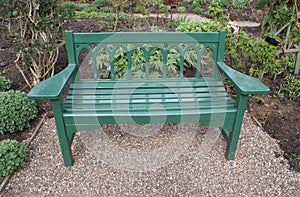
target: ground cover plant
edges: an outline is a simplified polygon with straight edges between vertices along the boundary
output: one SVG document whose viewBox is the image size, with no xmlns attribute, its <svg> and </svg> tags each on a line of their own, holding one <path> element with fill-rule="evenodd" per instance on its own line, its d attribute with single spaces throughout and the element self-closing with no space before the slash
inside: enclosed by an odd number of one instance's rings
<svg viewBox="0 0 300 197">
<path fill-rule="evenodd" d="M 7 176 L 12 173 L 20 167 L 23 167 L 25 164 L 25 158 L 27 157 L 29 149 L 28 148 L 24 143 L 13 140 L 7 139 L 9 140 L 4 140 L 0 141 L 0 177 Z"/>
<path fill-rule="evenodd" d="M 30 122 L 35 118 L 37 114 L 37 110 L 35 102 L 29 100 L 24 92 L 12 90 L 11 91 L 12 81 L 0 75 L 0 136 L 3 136 L 5 134 L 15 133 L 19 131 L 22 131 L 30 126 Z M 16 140 L 6 139 L 0 140 L 0 177 L 7 176 L 11 174 L 20 167 L 23 167 L 25 164 L 25 159 L 27 156 L 28 151 L 28 147 L 23 143 Z"/>
<path fill-rule="evenodd" d="M 28 128 L 30 125 L 30 121 L 34 119 L 35 118 L 37 114 L 37 110 L 35 102 L 28 99 L 26 94 L 23 92 L 12 90 L 5 92 L 0 92 L 0 134 L 9 133 L 13 133 L 18 131 L 22 131 L 24 128 Z"/>
</svg>

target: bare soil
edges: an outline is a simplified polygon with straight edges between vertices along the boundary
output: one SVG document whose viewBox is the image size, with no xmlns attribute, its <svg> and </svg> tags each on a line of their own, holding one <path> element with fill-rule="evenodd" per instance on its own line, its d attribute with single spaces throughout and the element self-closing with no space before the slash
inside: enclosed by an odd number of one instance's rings
<svg viewBox="0 0 300 197">
<path fill-rule="evenodd" d="M 261 96 L 265 102 L 252 100 L 249 104 L 248 109 L 254 118 L 258 120 L 268 134 L 279 141 L 280 146 L 287 156 L 290 154 L 300 155 L 300 99 L 294 101 L 290 101 L 286 98 L 279 100 L 274 96 L 277 89 L 284 78 L 284 73 L 283 76 L 279 76 L 276 80 L 268 79 L 264 81 L 271 89 L 271 94 Z M 13 81 L 13 89 L 28 92 L 29 89 L 17 70 L 14 65 L 16 47 L 14 43 L 10 43 L 1 38 L 0 39 L 0 74 Z M 64 28 L 66 30 L 72 30 L 76 32 L 112 31 L 113 27 L 113 22 L 106 19 L 75 19 L 73 20 L 69 20 L 65 23 Z M 168 20 L 164 19 L 148 18 L 144 19 L 123 19 L 119 21 L 119 27 L 118 31 L 148 31 L 157 24 L 164 25 L 164 27 L 168 27 Z M 29 130 L 11 134 L 0 135 L 0 140 L 9 138 L 21 141 L 27 138 Z M 61 48 L 60 56 L 56 66 L 56 72 L 58 72 L 64 68 L 67 64 L 67 59 L 65 49 Z M 40 102 L 38 101 L 39 113 L 51 112 L 51 107 L 48 101 Z M 243 30 L 253 35 L 259 35 L 259 27 L 244 27 Z M 244 19 L 254 21 L 256 20 L 252 17 Z M 163 30 L 170 30 L 172 29 L 166 28 Z"/>
</svg>

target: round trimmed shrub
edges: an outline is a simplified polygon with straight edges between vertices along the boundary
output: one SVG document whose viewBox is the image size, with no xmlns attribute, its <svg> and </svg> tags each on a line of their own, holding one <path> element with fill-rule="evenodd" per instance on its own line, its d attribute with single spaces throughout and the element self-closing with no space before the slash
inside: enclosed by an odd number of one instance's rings
<svg viewBox="0 0 300 197">
<path fill-rule="evenodd" d="M 10 90 L 10 89 L 12 85 L 12 81 L 8 79 L 7 79 L 4 77 L 0 76 L 0 92 L 6 91 Z"/>
<path fill-rule="evenodd" d="M 23 167 L 25 164 L 25 158 L 27 157 L 28 153 L 28 148 L 24 143 L 13 140 L 7 139 L 9 140 L 4 140 L 0 141 L 0 176 L 7 176 L 12 173 L 20 167 Z"/>
<path fill-rule="evenodd" d="M 18 131 L 22 131 L 25 127 L 26 128 L 30 126 L 30 120 L 34 119 L 36 117 L 37 113 L 37 108 L 35 102 L 28 99 L 26 94 L 23 92 L 11 90 L 7 92 L 0 92 L 0 134 L 7 133 L 13 133 Z"/>
</svg>

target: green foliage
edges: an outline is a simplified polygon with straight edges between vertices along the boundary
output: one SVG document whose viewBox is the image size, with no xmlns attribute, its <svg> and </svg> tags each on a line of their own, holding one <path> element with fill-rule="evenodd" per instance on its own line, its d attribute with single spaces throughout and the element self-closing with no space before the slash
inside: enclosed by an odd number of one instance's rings
<svg viewBox="0 0 300 197">
<path fill-rule="evenodd" d="M 252 100 L 250 101 L 253 101 L 264 104 L 265 103 L 265 99 L 262 98 L 262 97 L 255 95 L 251 95 L 250 99 Z"/>
<path fill-rule="evenodd" d="M 89 12 L 83 11 L 76 11 L 75 14 L 75 18 L 109 18 L 111 20 L 115 20 L 116 18 L 116 14 L 111 12 L 94 11 Z M 130 15 L 126 13 L 122 12 L 119 13 L 119 18 L 130 18 Z"/>
<path fill-rule="evenodd" d="M 288 59 L 279 60 L 276 48 L 273 46 L 267 43 L 262 39 L 255 39 L 244 32 L 240 31 L 234 35 L 229 29 L 226 24 L 209 20 L 206 20 L 189 23 L 181 23 L 176 29 L 176 31 L 185 32 L 213 32 L 218 31 L 221 29 L 225 29 L 227 32 L 226 47 L 225 54 L 226 58 L 226 62 L 230 64 L 234 68 L 239 70 L 244 73 L 250 74 L 257 77 L 261 78 L 267 73 L 271 75 L 275 75 L 283 71 L 286 67 Z"/>
<path fill-rule="evenodd" d="M 111 5 L 110 1 L 106 0 L 97 0 L 93 1 L 92 5 L 95 7 L 102 7 Z"/>
<path fill-rule="evenodd" d="M 28 148 L 24 143 L 13 140 L 7 139 L 9 140 L 4 140 L 0 141 L 0 176 L 7 176 L 12 173 L 20 167 L 23 167 L 25 164 L 25 158 L 27 157 L 29 149 Z"/>
<path fill-rule="evenodd" d="M 9 133 L 13 133 L 18 131 L 22 131 L 24 128 L 29 127 L 30 120 L 34 119 L 35 118 L 37 114 L 37 110 L 35 102 L 28 99 L 26 94 L 22 92 L 18 91 L 11 90 L 7 92 L 0 92 L 0 132 L 1 134 L 9 132 Z"/>
<path fill-rule="evenodd" d="M 193 0 L 192 7 L 194 9 L 198 8 L 201 4 L 207 3 L 206 2 L 206 0 L 195 0 L 194 2 Z"/>
<path fill-rule="evenodd" d="M 54 73 L 54 66 L 57 60 L 59 51 L 58 48 L 63 45 L 62 25 L 67 17 L 73 16 L 74 9 L 74 5 L 69 3 L 59 4 L 58 0 L 35 0 L 37 1 L 25 0 L 20 1 L 12 0 L 6 0 L 5 3 L 0 1 L 0 30 L 5 32 L 5 38 L 12 42 L 17 43 L 16 62 L 17 69 L 21 74 L 29 87 L 31 87 L 40 81 L 52 76 Z"/>
<path fill-rule="evenodd" d="M 11 89 L 12 83 L 12 81 L 8 79 L 7 79 L 4 77 L 0 76 L 0 92 L 9 91 L 7 90 Z"/>
<path fill-rule="evenodd" d="M 289 159 L 295 166 L 296 171 L 299 172 L 300 172 L 300 156 L 295 154 L 291 154 L 290 156 L 289 154 Z"/>
<path fill-rule="evenodd" d="M 241 9 L 245 7 L 247 2 L 249 1 L 245 0 L 216 0 L 220 5 L 221 7 L 232 8 L 237 9 Z"/>
<path fill-rule="evenodd" d="M 253 75 L 262 79 L 265 74 L 267 73 L 273 76 L 279 73 L 285 69 L 277 54 L 277 50 L 274 46 L 270 45 L 262 39 L 255 39 L 251 37 L 244 32 L 240 31 L 235 35 L 231 37 L 231 44 L 227 51 L 231 54 L 235 53 L 239 56 L 235 57 L 235 56 L 231 57 L 236 66 L 238 64 L 238 69 L 242 69 L 243 72 Z"/>
<path fill-rule="evenodd" d="M 71 2 L 65 2 L 61 4 L 58 4 L 57 11 L 58 9 L 58 13 L 64 14 L 64 17 L 67 18 L 73 18 L 75 15 L 75 11 L 77 7 L 77 5 L 75 3 Z"/>
<path fill-rule="evenodd" d="M 297 23 L 293 28 L 289 37 L 288 38 L 288 39 L 293 40 L 300 40 L 300 32 L 299 34 L 300 30 L 300 23 Z"/>
<path fill-rule="evenodd" d="M 291 0 L 287 1 L 279 0 L 270 1 L 264 0 L 259 0 L 257 5 L 257 9 L 261 9 L 261 12 L 265 14 L 260 18 L 261 28 L 261 35 L 271 34 L 271 37 L 275 37 L 280 43 L 280 44 L 277 48 L 280 55 L 285 58 L 286 54 L 291 53 L 295 53 L 299 47 L 300 33 L 300 23 L 298 22 L 299 18 L 299 11 L 300 7 L 299 0 Z"/>
<path fill-rule="evenodd" d="M 182 23 L 186 23 L 190 21 L 189 17 L 188 19 L 187 16 L 177 16 L 176 18 L 172 19 L 171 23 L 171 27 L 175 29 Z"/>
<path fill-rule="evenodd" d="M 211 18 L 212 20 L 222 22 L 220 23 L 225 23 L 229 22 L 229 17 L 225 15 L 223 10 L 218 2 L 214 1 L 213 1 L 209 3 L 207 13 Z"/>
<path fill-rule="evenodd" d="M 194 8 L 193 12 L 197 14 L 202 14 L 203 13 L 203 9 L 199 7 L 195 7 L 197 8 Z"/>
<path fill-rule="evenodd" d="M 295 0 L 291 1 L 273 0 L 275 1 L 259 0 L 258 4 L 257 5 L 257 9 L 262 9 L 266 14 L 265 13 L 264 23 L 268 23 L 278 25 L 280 26 L 286 24 L 287 22 L 291 22 L 291 20 L 294 14 L 295 10 L 295 5 L 293 1 L 297 1 Z"/>
<path fill-rule="evenodd" d="M 187 9 L 183 6 L 179 6 L 181 7 L 178 7 L 177 11 L 180 13 L 184 13 L 186 10 Z"/>
<path fill-rule="evenodd" d="M 276 93 L 277 97 L 282 97 L 284 92 L 285 93 L 288 95 L 288 96 L 290 100 L 295 100 L 299 98 L 300 98 L 300 80 L 296 79 L 295 77 L 291 75 L 287 75 L 284 80 L 284 83 L 280 85 L 280 87 L 278 91 Z"/>
<path fill-rule="evenodd" d="M 140 48 L 136 48 L 132 53 L 131 63 L 132 67 L 132 78 L 145 78 L 146 70 L 145 72 L 146 66 L 146 59 L 143 50 Z M 150 62 L 149 68 L 150 78 L 162 78 L 163 68 L 163 58 L 162 54 L 159 49 L 153 49 L 150 55 L 149 63 Z M 128 72 L 127 74 L 128 60 L 127 53 L 122 49 L 118 49 L 114 55 L 115 77 L 118 78 L 127 78 Z M 176 49 L 171 49 L 167 57 L 167 78 L 176 77 L 178 74 L 178 67 L 180 59 L 180 56 Z M 96 59 L 98 68 L 104 71 L 102 78 L 108 78 L 109 72 L 108 68 L 110 64 L 109 59 L 109 55 L 104 49 L 99 51 Z"/>
<path fill-rule="evenodd" d="M 108 1 L 102 0 L 98 0 L 100 1 L 95 1 L 87 6 L 86 5 L 82 11 L 76 11 L 75 14 L 75 18 L 108 18 L 111 20 L 116 20 L 118 16 L 118 18 L 130 18 L 130 15 L 126 13 L 122 10 L 119 10 L 118 13 L 114 12 L 114 8 L 110 2 Z"/>
<path fill-rule="evenodd" d="M 284 25 L 286 22 L 291 21 L 293 14 L 293 10 L 291 9 L 286 10 L 282 9 L 278 9 L 273 11 L 273 15 L 268 16 L 268 19 L 267 20 L 271 23 L 277 25 Z"/>
<path fill-rule="evenodd" d="M 176 29 L 176 31 L 181 32 L 214 32 L 219 30 L 222 29 L 226 28 L 226 27 L 218 22 L 215 22 L 211 20 L 202 20 L 204 21 L 190 22 L 184 22 L 179 25 Z"/>
</svg>

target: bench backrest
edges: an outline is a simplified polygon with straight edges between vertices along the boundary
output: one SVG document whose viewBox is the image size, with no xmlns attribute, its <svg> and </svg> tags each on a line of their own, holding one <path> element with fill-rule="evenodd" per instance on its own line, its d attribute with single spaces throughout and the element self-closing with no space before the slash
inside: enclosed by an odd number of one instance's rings
<svg viewBox="0 0 300 197">
<path fill-rule="evenodd" d="M 87 50 L 90 54 L 88 62 L 90 64 L 93 75 L 92 79 L 98 80 L 104 76 L 99 74 L 99 70 L 110 72 L 108 77 L 112 80 L 119 78 L 125 78 L 129 79 L 138 78 L 150 79 L 155 78 L 184 78 L 184 72 L 186 65 L 193 66 L 196 71 L 195 78 L 201 78 L 201 66 L 203 63 L 203 54 L 210 56 L 214 63 L 213 70 L 216 70 L 215 62 L 224 60 L 224 50 L 225 46 L 226 32 L 222 30 L 218 32 L 191 32 L 187 33 L 179 32 L 127 32 L 105 33 L 74 33 L 71 31 L 66 31 L 66 45 L 68 53 L 68 60 L 70 64 L 77 64 L 79 67 L 79 56 L 83 50 Z M 177 76 L 169 74 L 175 70 L 179 72 Z M 124 76 L 117 75 L 122 72 Z M 153 75 L 150 73 L 155 70 Z M 150 63 L 154 61 L 155 63 Z"/>
</svg>

